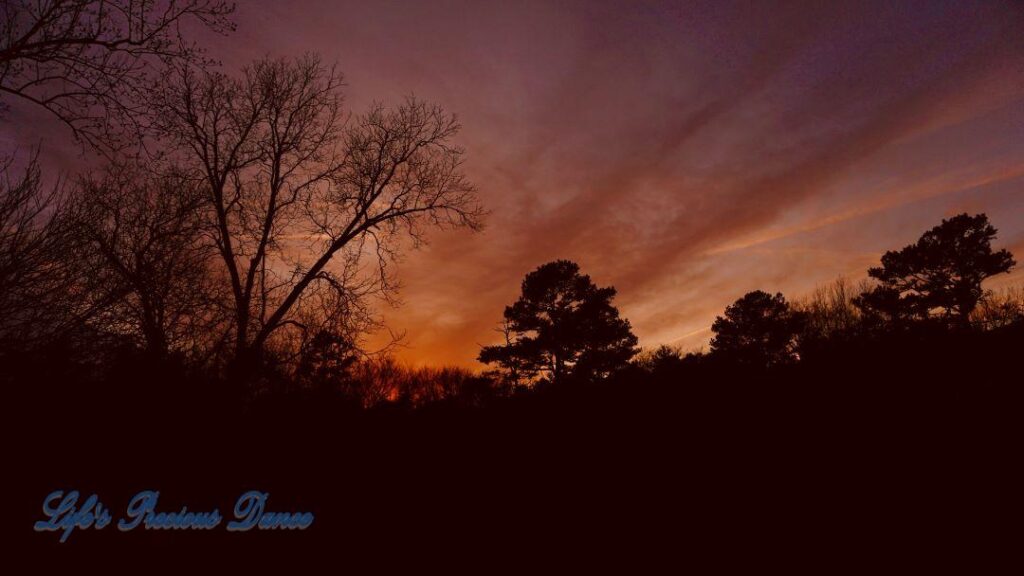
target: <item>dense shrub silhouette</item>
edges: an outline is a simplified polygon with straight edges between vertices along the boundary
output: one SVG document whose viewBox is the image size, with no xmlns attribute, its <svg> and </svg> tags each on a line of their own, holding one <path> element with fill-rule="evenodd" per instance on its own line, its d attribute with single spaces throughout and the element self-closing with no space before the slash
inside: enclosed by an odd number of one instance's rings
<svg viewBox="0 0 1024 576">
<path fill-rule="evenodd" d="M 672 372 L 681 368 L 684 362 L 684 356 L 679 348 L 663 345 L 652 350 L 644 350 L 634 358 L 632 364 L 640 369 L 650 373 Z"/>
</svg>

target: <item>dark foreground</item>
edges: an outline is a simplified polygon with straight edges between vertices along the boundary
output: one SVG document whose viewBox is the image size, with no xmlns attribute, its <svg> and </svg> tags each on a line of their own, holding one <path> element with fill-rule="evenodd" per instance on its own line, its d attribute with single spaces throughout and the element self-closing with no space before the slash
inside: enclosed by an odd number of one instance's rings
<svg viewBox="0 0 1024 576">
<path fill-rule="evenodd" d="M 931 339 L 904 338 L 845 348 L 793 367 L 755 374 L 706 364 L 636 380 L 634 375 L 597 387 L 548 389 L 474 408 L 441 404 L 412 412 L 396 409 L 354 413 L 315 399 L 279 399 L 238 410 L 209 394 L 133 379 L 86 391 L 44 380 L 26 383 L 5 406 L 5 548 L 51 574 L 60 561 L 142 571 L 188 560 L 200 574 L 214 561 L 298 564 L 313 556 L 330 556 L 317 572 L 459 567 L 486 574 L 507 566 L 533 571 L 601 566 L 645 574 L 644 566 L 696 567 L 709 561 L 722 572 L 737 564 L 801 567 L 830 572 L 841 567 L 898 570 L 957 561 L 976 568 L 1019 543 L 1016 470 L 1021 456 L 1021 361 L 1024 339 L 1020 328 Z M 45 496 L 56 489 L 98 494 L 116 520 L 139 490 L 159 490 L 161 511 L 219 509 L 228 521 L 237 496 L 252 488 L 268 493 L 270 511 L 312 511 L 316 521 L 306 531 L 158 531 L 76 530 L 61 544 L 58 533 L 34 533 Z"/>
</svg>

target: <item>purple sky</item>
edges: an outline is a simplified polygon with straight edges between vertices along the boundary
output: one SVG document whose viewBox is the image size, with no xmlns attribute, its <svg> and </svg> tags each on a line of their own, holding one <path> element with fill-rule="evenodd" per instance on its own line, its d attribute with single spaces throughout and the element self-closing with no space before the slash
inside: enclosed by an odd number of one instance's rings
<svg viewBox="0 0 1024 576">
<path fill-rule="evenodd" d="M 256 57 L 318 52 L 346 72 L 348 105 L 357 113 L 375 99 L 390 103 L 412 92 L 456 112 L 464 126 L 459 142 L 468 149 L 467 169 L 490 213 L 485 231 L 434 234 L 430 246 L 408 254 L 399 267 L 404 305 L 386 312 L 390 327 L 408 334 L 404 358 L 414 362 L 472 364 L 480 344 L 493 342 L 503 306 L 515 299 L 523 275 L 551 258 L 572 258 L 600 284 L 619 288 L 618 304 L 646 347 L 668 342 L 689 349 L 706 343 L 712 318 L 744 292 L 757 288 L 798 296 L 842 274 L 859 280 L 885 249 L 902 247 L 949 214 L 985 211 L 1000 231 L 1000 242 L 1024 261 L 1024 9 L 1019 2 L 793 2 L 780 7 L 768 2 L 413 2 L 241 1 L 236 34 L 211 42 L 211 52 L 231 70 Z M 56 149 L 67 136 L 44 121 L 30 123 L 16 107 L 0 135 L 8 143 L 39 142 Z M 1020 271 L 991 284 L 1021 281 Z M 53 162 L 71 162 L 52 153 Z"/>
</svg>

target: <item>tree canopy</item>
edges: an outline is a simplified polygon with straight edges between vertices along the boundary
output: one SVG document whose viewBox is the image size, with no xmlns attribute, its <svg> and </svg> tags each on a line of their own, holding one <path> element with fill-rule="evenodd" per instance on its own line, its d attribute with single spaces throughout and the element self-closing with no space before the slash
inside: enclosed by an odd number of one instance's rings
<svg viewBox="0 0 1024 576">
<path fill-rule="evenodd" d="M 886 252 L 881 259 L 882 266 L 869 269 L 869 276 L 878 281 L 878 286 L 859 297 L 856 302 L 861 309 L 870 314 L 881 315 L 891 320 L 924 319 L 938 313 L 942 318 L 966 325 L 970 315 L 985 297 L 981 282 L 990 277 L 1008 271 L 1016 264 L 1008 250 L 993 251 L 991 244 L 997 233 L 985 214 L 970 215 L 963 213 L 948 219 L 923 234 L 917 242 L 900 250 Z"/>
<path fill-rule="evenodd" d="M 715 336 L 711 342 L 711 352 L 741 364 L 760 367 L 767 367 L 791 362 L 796 359 L 796 337 L 804 323 L 804 315 L 791 309 L 781 293 L 771 294 L 759 290 L 748 293 L 726 308 L 723 316 L 718 316 L 711 327 Z"/>
<path fill-rule="evenodd" d="M 616 292 L 613 287 L 597 287 L 587 275 L 581 274 L 577 264 L 567 260 L 559 260 L 542 265 L 525 277 L 520 298 L 504 310 L 506 344 L 483 347 L 479 357 L 481 362 L 499 365 L 510 378 L 518 382 L 544 376 L 555 382 L 568 379 L 590 381 L 605 377 L 628 362 L 637 352 L 637 338 L 632 332 L 628 320 L 621 318 L 612 301 Z"/>
</svg>

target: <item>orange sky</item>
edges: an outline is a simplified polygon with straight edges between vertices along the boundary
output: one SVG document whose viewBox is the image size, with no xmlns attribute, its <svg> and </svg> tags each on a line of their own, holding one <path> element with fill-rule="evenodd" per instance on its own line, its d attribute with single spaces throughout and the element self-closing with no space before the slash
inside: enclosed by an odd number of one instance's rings
<svg viewBox="0 0 1024 576">
<path fill-rule="evenodd" d="M 597 283 L 618 288 L 617 303 L 646 347 L 669 342 L 689 349 L 706 343 L 714 316 L 747 290 L 763 289 L 797 296 L 842 274 L 859 279 L 885 249 L 905 246 L 947 214 L 985 211 L 1000 231 L 1000 242 L 1024 261 L 1024 8 L 1019 2 L 928 2 L 785 3 L 782 7 L 712 2 L 415 2 L 241 1 L 236 34 L 213 43 L 213 52 L 229 69 L 257 56 L 318 51 L 346 72 L 348 103 L 357 113 L 374 100 L 393 101 L 412 92 L 460 115 L 470 175 L 490 213 L 485 231 L 434 234 L 428 247 L 408 253 L 399 268 L 402 307 L 384 310 L 390 327 L 407 335 L 402 357 L 414 363 L 456 363 L 474 367 L 479 345 L 492 342 L 503 307 L 515 299 L 523 274 L 554 258 L 574 259 Z M 67 136 L 22 122 L 2 133 L 7 143 L 59 141 Z"/>
</svg>

